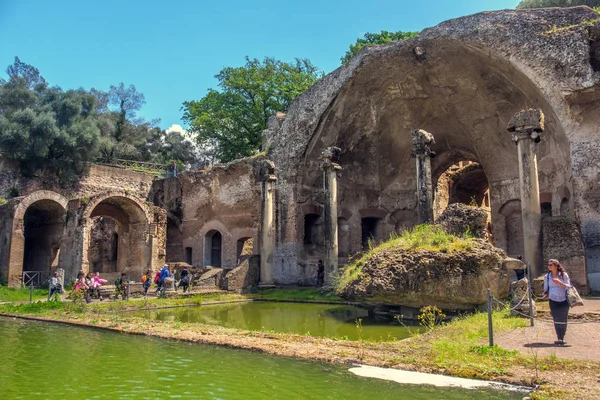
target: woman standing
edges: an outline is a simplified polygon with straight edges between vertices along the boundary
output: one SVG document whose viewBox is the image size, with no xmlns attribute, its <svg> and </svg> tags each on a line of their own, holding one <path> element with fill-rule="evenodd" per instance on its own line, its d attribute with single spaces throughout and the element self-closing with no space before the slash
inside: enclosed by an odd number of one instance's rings
<svg viewBox="0 0 600 400">
<path fill-rule="evenodd" d="M 544 279 L 544 296 L 548 295 L 551 314 L 554 321 L 554 325 L 558 340 L 554 342 L 557 345 L 564 345 L 567 343 L 564 340 L 567 328 L 567 322 L 569 309 L 569 305 L 566 294 L 568 288 L 571 286 L 569 277 L 557 259 L 550 259 L 547 264 L 549 272 Z"/>
</svg>

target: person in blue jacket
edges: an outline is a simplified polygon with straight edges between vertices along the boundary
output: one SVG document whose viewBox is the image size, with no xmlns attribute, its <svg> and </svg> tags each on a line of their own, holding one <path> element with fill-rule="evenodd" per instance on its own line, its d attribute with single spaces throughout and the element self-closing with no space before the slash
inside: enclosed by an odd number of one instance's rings
<svg viewBox="0 0 600 400">
<path fill-rule="evenodd" d="M 157 294 L 159 291 L 163 294 L 165 289 L 164 285 L 164 279 L 170 276 L 170 272 L 168 268 L 168 264 L 164 264 L 160 271 L 159 279 L 158 283 Z"/>
</svg>

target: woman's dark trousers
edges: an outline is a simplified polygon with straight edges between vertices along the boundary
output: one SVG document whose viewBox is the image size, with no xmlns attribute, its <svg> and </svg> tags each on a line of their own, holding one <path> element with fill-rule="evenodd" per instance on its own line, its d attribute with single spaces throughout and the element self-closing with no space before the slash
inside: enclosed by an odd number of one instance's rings
<svg viewBox="0 0 600 400">
<path fill-rule="evenodd" d="M 567 321 L 569 309 L 569 305 L 567 301 L 558 302 L 549 299 L 549 303 L 552 317 L 553 317 L 555 330 L 558 340 L 564 340 L 567 328 Z"/>
</svg>

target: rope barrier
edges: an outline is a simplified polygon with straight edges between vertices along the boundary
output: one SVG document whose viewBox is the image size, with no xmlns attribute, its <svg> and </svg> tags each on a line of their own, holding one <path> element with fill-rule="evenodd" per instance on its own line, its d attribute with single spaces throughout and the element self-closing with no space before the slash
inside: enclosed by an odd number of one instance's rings
<svg viewBox="0 0 600 400">
<path fill-rule="evenodd" d="M 509 307 L 509 311 L 513 312 L 517 314 L 526 318 L 531 318 L 530 314 L 526 314 L 516 310 L 523 302 L 529 293 L 529 287 L 522 299 L 514 306 L 511 308 L 507 302 L 504 302 L 492 296 L 492 300 L 499 304 L 503 307 Z M 591 321 L 575 321 L 571 320 L 566 322 L 554 322 L 554 324 L 559 324 L 559 325 L 563 324 L 567 325 L 568 324 L 583 324 L 593 322 Z M 532 315 L 534 319 L 542 321 L 549 321 L 550 319 L 544 317 L 540 317 L 536 315 Z"/>
</svg>

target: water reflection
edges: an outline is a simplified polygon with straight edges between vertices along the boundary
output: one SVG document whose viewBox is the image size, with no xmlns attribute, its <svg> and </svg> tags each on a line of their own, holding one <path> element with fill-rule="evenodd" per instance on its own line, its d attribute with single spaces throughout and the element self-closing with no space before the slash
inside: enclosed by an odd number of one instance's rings
<svg viewBox="0 0 600 400">
<path fill-rule="evenodd" d="M 387 320 L 379 318 L 368 310 L 363 308 L 341 305 L 264 302 L 244 302 L 183 308 L 148 311 L 137 313 L 138 316 L 164 321 L 177 321 L 189 323 L 198 323 L 224 326 L 230 328 L 249 330 L 270 331 L 357 340 L 361 337 L 366 340 L 381 341 L 387 341 L 406 338 L 420 330 L 418 326 L 404 326 L 395 320 Z M 357 322 L 360 318 L 362 327 L 357 329 Z"/>
</svg>

